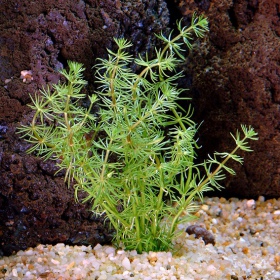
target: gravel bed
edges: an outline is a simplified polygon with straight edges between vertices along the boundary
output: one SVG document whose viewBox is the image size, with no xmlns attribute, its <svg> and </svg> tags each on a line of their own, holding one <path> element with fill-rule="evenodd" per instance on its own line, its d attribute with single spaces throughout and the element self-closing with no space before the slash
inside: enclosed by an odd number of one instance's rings
<svg viewBox="0 0 280 280">
<path fill-rule="evenodd" d="M 200 219 L 194 223 L 204 227 L 215 236 L 215 245 L 211 244 L 205 245 L 204 241 L 186 233 L 182 234 L 176 242 L 177 253 L 165 252 L 153 252 L 138 254 L 134 251 L 117 250 L 110 246 L 104 246 L 98 245 L 94 247 L 78 246 L 73 247 L 60 244 L 54 246 L 48 245 L 40 245 L 35 248 L 30 248 L 25 251 L 20 251 L 14 256 L 0 258 L 0 279 L 10 280 L 17 279 L 34 279 L 38 280 L 49 279 L 61 280 L 72 279 L 91 279 L 95 280 L 110 279 L 138 279 L 145 280 L 160 279 L 173 280 L 180 279 L 185 280 L 226 279 L 241 280 L 246 279 L 263 280 L 267 279 L 272 280 L 280 279 L 280 199 L 265 200 L 262 196 L 257 200 L 245 200 L 217 198 L 206 198 L 197 214 Z M 180 229 L 186 229 L 191 223 L 180 225 Z"/>
</svg>

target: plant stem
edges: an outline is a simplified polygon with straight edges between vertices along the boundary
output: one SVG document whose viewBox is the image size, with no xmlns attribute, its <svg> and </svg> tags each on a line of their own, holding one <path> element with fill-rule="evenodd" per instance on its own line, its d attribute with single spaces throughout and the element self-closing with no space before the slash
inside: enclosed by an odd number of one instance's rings
<svg viewBox="0 0 280 280">
<path fill-rule="evenodd" d="M 233 149 L 233 150 L 218 166 L 214 171 L 214 172 L 208 175 L 206 179 L 201 182 L 195 189 L 195 190 L 190 193 L 184 203 L 178 211 L 178 212 L 174 218 L 173 218 L 170 230 L 170 234 L 172 232 L 174 232 L 177 222 L 177 221 L 182 213 L 189 204 L 190 206 L 190 204 L 193 199 L 197 194 L 197 193 L 201 192 L 201 189 L 216 175 L 231 157 L 231 155 L 235 154 L 236 152 L 239 148 L 239 146 L 238 146 Z M 247 137 L 245 136 L 242 141 L 242 142 L 246 140 Z"/>
</svg>

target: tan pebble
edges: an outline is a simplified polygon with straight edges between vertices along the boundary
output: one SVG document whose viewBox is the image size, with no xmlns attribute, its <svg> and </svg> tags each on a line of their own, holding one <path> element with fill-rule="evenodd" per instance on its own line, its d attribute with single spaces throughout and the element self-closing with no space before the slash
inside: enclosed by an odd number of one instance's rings
<svg viewBox="0 0 280 280">
<path fill-rule="evenodd" d="M 268 254 L 268 250 L 266 249 L 262 249 L 262 255 L 265 256 Z"/>
<path fill-rule="evenodd" d="M 221 217 L 225 220 L 227 220 L 228 219 L 230 214 L 229 213 L 228 211 L 224 211 L 224 209 L 221 213 Z"/>
<path fill-rule="evenodd" d="M 33 264 L 29 264 L 28 267 L 29 270 L 33 270 L 34 269 L 34 265 Z"/>
<path fill-rule="evenodd" d="M 248 254 L 249 250 L 249 248 L 248 247 L 244 247 L 243 249 L 242 247 L 242 251 L 244 254 Z"/>
<path fill-rule="evenodd" d="M 239 233 L 239 232 L 232 231 L 229 235 L 234 238 L 238 238 L 240 234 Z"/>
<path fill-rule="evenodd" d="M 196 240 L 195 235 L 191 234 L 193 235 L 188 236 L 188 239 L 191 240 L 195 240 L 195 238 Z"/>
<path fill-rule="evenodd" d="M 74 261 L 72 262 L 68 265 L 66 269 L 68 270 L 72 268 L 73 266 L 74 268 L 75 262 Z"/>
<path fill-rule="evenodd" d="M 275 257 L 274 258 L 277 265 L 280 264 L 280 255 L 275 255 Z"/>
<path fill-rule="evenodd" d="M 151 252 L 148 257 L 148 259 L 149 263 L 153 265 L 157 262 L 158 258 L 157 257 L 157 253 L 155 252 Z"/>
<path fill-rule="evenodd" d="M 194 216 L 198 217 L 198 219 L 201 215 L 201 213 L 199 211 L 195 213 Z"/>
<path fill-rule="evenodd" d="M 222 243 L 222 246 L 227 246 L 232 243 L 230 241 L 226 241 Z"/>
<path fill-rule="evenodd" d="M 278 221 L 276 220 L 280 219 L 280 215 L 274 215 L 272 219 L 274 220 L 272 221 Z"/>
<path fill-rule="evenodd" d="M 217 233 L 217 228 L 216 227 L 212 227 L 211 229 L 213 233 Z"/>
<path fill-rule="evenodd" d="M 209 210 L 209 206 L 204 204 L 205 205 L 202 205 L 201 209 L 204 211 L 208 211 Z"/>
<path fill-rule="evenodd" d="M 157 261 L 157 257 L 148 257 L 149 262 L 151 265 L 155 265 Z"/>
<path fill-rule="evenodd" d="M 26 265 L 27 259 L 27 257 L 26 256 L 22 256 L 21 260 L 24 265 Z"/>
<path fill-rule="evenodd" d="M 230 204 L 225 204 L 227 205 L 221 205 L 218 207 L 222 209 L 222 211 L 226 211 L 230 212 L 232 207 L 231 206 Z"/>
<path fill-rule="evenodd" d="M 233 219 L 237 219 L 239 216 L 238 212 L 237 214 L 236 212 L 232 217 Z"/>
<path fill-rule="evenodd" d="M 211 225 L 209 221 L 205 221 L 204 225 L 207 230 L 209 230 Z"/>
<path fill-rule="evenodd" d="M 226 268 L 227 267 L 223 264 L 221 264 L 219 268 L 220 271 L 224 271 Z"/>
</svg>

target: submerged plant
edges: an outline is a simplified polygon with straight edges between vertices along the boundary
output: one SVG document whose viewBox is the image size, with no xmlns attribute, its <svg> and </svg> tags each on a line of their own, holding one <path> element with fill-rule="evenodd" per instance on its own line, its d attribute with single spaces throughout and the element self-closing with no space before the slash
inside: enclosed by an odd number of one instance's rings
<svg viewBox="0 0 280 280">
<path fill-rule="evenodd" d="M 219 181 L 225 178 L 224 170 L 234 175 L 234 171 L 225 165 L 230 158 L 242 164 L 243 158 L 235 154 L 238 150 L 251 151 L 246 140 L 257 140 L 257 134 L 252 127 L 241 126 L 244 137 L 237 130 L 236 137 L 232 135 L 236 145 L 235 149 L 229 153 L 216 153 L 201 164 L 195 164 L 196 134 L 198 126 L 191 118 L 192 108 L 183 109 L 177 103 L 183 90 L 177 88 L 175 82 L 183 73 L 174 73 L 178 64 L 184 60 L 183 51 L 184 43 L 190 49 L 193 32 L 197 37 L 203 37 L 208 28 L 207 18 L 194 16 L 189 27 L 183 27 L 178 23 L 178 35 L 166 37 L 162 34 L 157 36 L 166 45 L 161 49 L 155 49 L 155 58 L 141 57 L 135 59 L 126 51 L 132 44 L 123 38 L 114 40 L 118 47 L 116 52 L 108 50 L 108 59 L 100 59 L 96 67 L 96 75 L 99 85 L 98 91 L 89 97 L 90 105 L 87 109 L 79 105 L 86 96 L 80 92 L 86 83 L 82 76 L 83 65 L 75 62 L 68 62 L 69 71 L 62 70 L 61 74 L 66 78 L 66 83 L 54 85 L 52 90 L 48 89 L 44 90 L 32 100 L 35 114 L 30 125 L 20 127 L 19 131 L 32 145 L 28 152 L 36 152 L 39 157 L 56 160 L 60 170 L 66 170 L 66 179 L 69 185 L 74 178 L 76 193 L 80 190 L 88 194 L 84 201 L 92 201 L 92 211 L 97 214 L 106 214 L 115 230 L 114 243 L 118 246 L 123 246 L 129 250 L 135 249 L 140 253 L 144 251 L 164 251 L 172 249 L 172 241 L 175 237 L 177 224 L 194 219 L 192 215 L 197 209 L 195 198 L 203 199 L 203 193 L 214 188 L 221 189 Z M 134 73 L 129 66 L 133 62 L 140 67 L 139 73 Z M 97 101 L 100 107 L 99 111 L 93 115 L 92 108 Z M 204 175 L 200 172 L 204 166 Z"/>
</svg>

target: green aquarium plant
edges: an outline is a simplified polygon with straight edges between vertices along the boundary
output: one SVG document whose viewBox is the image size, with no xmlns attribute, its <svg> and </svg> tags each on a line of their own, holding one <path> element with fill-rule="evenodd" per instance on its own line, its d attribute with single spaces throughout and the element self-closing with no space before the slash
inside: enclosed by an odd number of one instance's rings
<svg viewBox="0 0 280 280">
<path fill-rule="evenodd" d="M 139 252 L 172 250 L 172 241 L 180 232 L 176 230 L 178 224 L 194 219 L 193 215 L 198 207 L 195 199 L 203 199 L 204 192 L 221 188 L 220 181 L 225 178 L 224 171 L 234 174 L 234 170 L 225 165 L 230 158 L 242 164 L 243 158 L 236 154 L 237 150 L 251 151 L 247 141 L 257 139 L 257 134 L 252 127 L 241 126 L 242 134 L 238 131 L 232 136 L 236 146 L 232 152 L 216 153 L 200 164 L 195 163 L 197 143 L 196 134 L 198 126 L 191 118 L 192 112 L 191 107 L 183 108 L 177 104 L 183 91 L 176 86 L 176 80 L 183 75 L 175 72 L 178 65 L 184 61 L 184 45 L 191 49 L 193 36 L 203 37 L 208 30 L 208 23 L 206 17 L 194 15 L 189 27 L 182 27 L 181 21 L 177 23 L 178 31 L 177 35 L 166 37 L 162 34 L 157 36 L 163 43 L 163 47 L 155 50 L 155 57 L 151 59 L 147 56 L 134 59 L 127 50 L 133 45 L 124 38 L 116 39 L 117 51 L 108 50 L 108 59 L 100 59 L 96 66 L 96 77 L 99 88 L 93 95 L 89 96 L 90 104 L 86 109 L 82 105 L 86 95 L 82 93 L 82 89 L 87 83 L 83 78 L 84 65 L 74 62 L 68 62 L 69 70 L 60 71 L 67 82 L 54 85 L 52 89 L 45 89 L 33 98 L 31 107 L 35 113 L 30 125 L 22 125 L 19 130 L 22 135 L 32 145 L 28 152 L 34 152 L 42 158 L 55 160 L 59 170 L 65 170 L 67 183 L 75 183 L 75 196 L 80 190 L 86 193 L 85 201 L 92 202 L 92 211 L 99 215 L 105 214 L 115 231 L 114 242 L 116 246 Z M 130 67 L 132 63 L 136 64 L 138 69 L 137 73 L 133 72 Z M 93 110 L 94 103 L 98 104 L 98 110 Z"/>
</svg>

